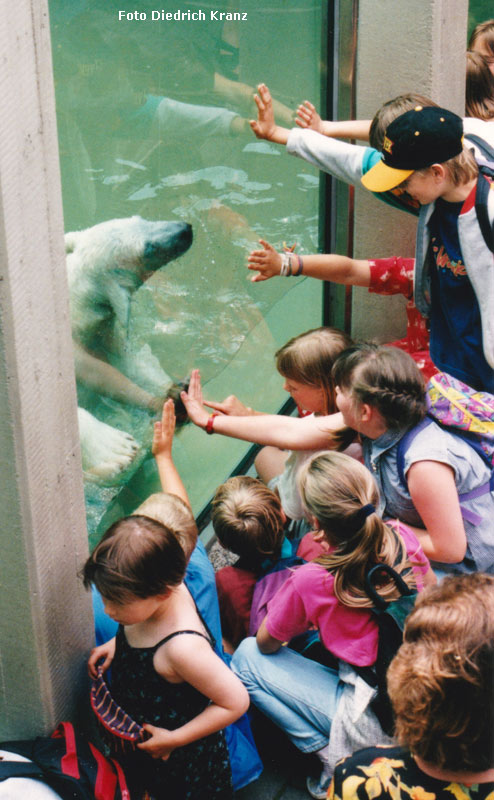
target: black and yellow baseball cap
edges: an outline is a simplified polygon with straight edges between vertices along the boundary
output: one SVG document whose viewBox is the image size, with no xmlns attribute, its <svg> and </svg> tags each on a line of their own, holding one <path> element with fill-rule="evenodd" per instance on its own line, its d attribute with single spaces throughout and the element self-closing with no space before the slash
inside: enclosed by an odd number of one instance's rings
<svg viewBox="0 0 494 800">
<path fill-rule="evenodd" d="M 383 143 L 382 159 L 361 178 L 362 184 L 371 191 L 379 193 L 393 189 L 410 176 L 415 170 L 423 169 L 436 163 L 442 163 L 459 154 L 463 148 L 463 123 L 461 118 L 452 112 L 439 107 L 425 107 L 418 105 L 413 109 L 401 115 L 391 122 L 387 128 Z"/>
</svg>

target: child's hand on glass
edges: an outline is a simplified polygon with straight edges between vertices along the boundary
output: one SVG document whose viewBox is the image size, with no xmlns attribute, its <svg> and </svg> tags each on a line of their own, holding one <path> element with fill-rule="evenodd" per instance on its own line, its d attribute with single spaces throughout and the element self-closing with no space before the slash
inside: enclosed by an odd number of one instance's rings
<svg viewBox="0 0 494 800">
<path fill-rule="evenodd" d="M 254 100 L 257 106 L 258 113 L 257 120 L 250 120 L 250 125 L 257 138 L 271 140 L 275 134 L 276 128 L 272 99 L 268 87 L 262 83 L 257 86 L 258 94 L 254 94 Z"/>
<path fill-rule="evenodd" d="M 319 133 L 324 133 L 321 118 L 313 104 L 307 100 L 298 106 L 295 121 L 298 126 L 304 129 L 312 129 Z"/>
<path fill-rule="evenodd" d="M 209 418 L 209 413 L 204 409 L 202 390 L 199 369 L 193 369 L 191 376 L 188 391 L 183 391 L 180 396 L 185 407 L 188 415 L 192 422 L 200 427 L 205 428 Z"/>
<path fill-rule="evenodd" d="M 248 269 L 253 270 L 258 273 L 251 278 L 251 282 L 258 282 L 266 280 L 274 276 L 280 275 L 282 264 L 282 257 L 267 241 L 260 239 L 259 242 L 262 246 L 264 250 L 255 250 L 250 253 L 248 257 Z"/>
<path fill-rule="evenodd" d="M 167 456 L 171 457 L 173 439 L 176 421 L 173 399 L 169 398 L 163 405 L 161 420 L 154 423 L 152 450 L 153 455 L 157 458 L 161 456 Z"/>
</svg>

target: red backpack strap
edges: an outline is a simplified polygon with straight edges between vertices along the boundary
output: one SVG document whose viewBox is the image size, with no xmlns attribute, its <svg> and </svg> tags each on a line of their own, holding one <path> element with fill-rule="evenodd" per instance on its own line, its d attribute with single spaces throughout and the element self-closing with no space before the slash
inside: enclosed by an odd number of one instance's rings
<svg viewBox="0 0 494 800">
<path fill-rule="evenodd" d="M 61 722 L 53 733 L 51 738 L 64 738 L 66 746 L 66 752 L 61 761 L 61 769 L 64 774 L 79 780 L 80 776 L 75 735 L 74 729 L 72 723 L 68 722 Z"/>
<path fill-rule="evenodd" d="M 124 773 L 120 765 L 116 760 L 112 759 L 113 764 L 116 772 L 122 800 L 130 800 L 130 794 L 125 777 Z"/>
<path fill-rule="evenodd" d="M 97 773 L 94 788 L 94 794 L 95 800 L 114 800 L 115 796 L 115 791 L 117 783 L 117 777 L 111 763 L 103 755 L 91 742 L 89 746 L 97 766 Z"/>
</svg>

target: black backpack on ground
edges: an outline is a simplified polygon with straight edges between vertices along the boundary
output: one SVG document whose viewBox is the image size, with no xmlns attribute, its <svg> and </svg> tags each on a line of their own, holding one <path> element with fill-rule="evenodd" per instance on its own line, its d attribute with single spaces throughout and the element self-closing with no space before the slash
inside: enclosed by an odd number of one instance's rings
<svg viewBox="0 0 494 800">
<path fill-rule="evenodd" d="M 417 594 L 415 590 L 409 588 L 399 573 L 387 564 L 377 564 L 370 569 L 366 575 L 365 582 L 365 591 L 373 603 L 372 612 L 378 626 L 378 649 L 376 663 L 371 667 L 354 667 L 357 673 L 371 686 L 377 690 L 376 696 L 371 702 L 371 707 L 385 733 L 392 737 L 394 728 L 394 716 L 387 689 L 387 682 L 386 678 L 389 665 L 403 641 L 403 633 L 405 621 L 413 608 Z M 382 576 L 392 578 L 401 595 L 398 599 L 390 602 L 385 601 L 377 592 L 376 586 Z"/>
<path fill-rule="evenodd" d="M 123 771 L 118 763 L 112 759 L 108 759 L 82 734 L 76 731 L 70 722 L 62 722 L 50 737 L 41 737 L 31 740 L 12 741 L 0 743 L 0 749 L 21 755 L 31 760 L 29 762 L 0 760 L 0 782 L 14 777 L 31 778 L 44 782 L 64 800 L 131 800 Z"/>
</svg>

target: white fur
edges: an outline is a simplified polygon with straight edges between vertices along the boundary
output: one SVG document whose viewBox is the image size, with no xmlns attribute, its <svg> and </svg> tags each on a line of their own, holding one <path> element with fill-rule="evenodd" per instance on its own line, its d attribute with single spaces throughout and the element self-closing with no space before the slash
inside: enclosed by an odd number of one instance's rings
<svg viewBox="0 0 494 800">
<path fill-rule="evenodd" d="M 144 347 L 137 353 L 128 349 L 127 334 L 133 292 L 158 268 L 177 257 L 189 247 L 192 239 L 190 228 L 181 223 L 152 222 L 135 217 L 111 220 L 82 231 L 66 233 L 65 240 L 77 383 L 88 386 L 102 396 L 106 395 L 126 404 L 154 409 L 165 395 L 172 382 L 148 347 Z M 78 417 L 84 475 L 88 480 L 108 485 L 116 482 L 132 462 L 139 450 L 139 445 L 132 436 L 96 419 L 88 410 L 80 409 Z M 100 354 L 103 348 L 106 361 Z"/>
</svg>

